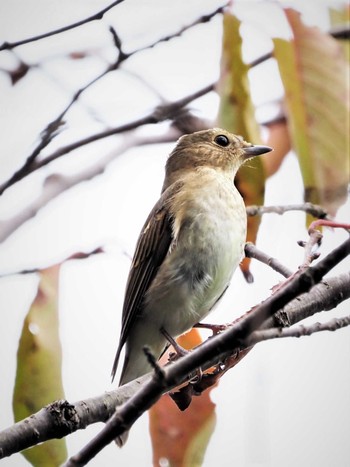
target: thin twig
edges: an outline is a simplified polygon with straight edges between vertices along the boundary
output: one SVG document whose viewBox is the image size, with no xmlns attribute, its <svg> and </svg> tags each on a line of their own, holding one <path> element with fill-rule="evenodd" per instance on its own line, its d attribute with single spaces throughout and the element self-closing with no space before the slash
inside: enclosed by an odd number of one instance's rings
<svg viewBox="0 0 350 467">
<path fill-rule="evenodd" d="M 317 322 L 310 325 L 299 325 L 294 327 L 288 328 L 275 328 L 258 331 L 254 331 L 251 335 L 246 344 L 253 346 L 260 342 L 264 341 L 278 338 L 295 337 L 309 336 L 315 333 L 323 331 L 336 331 L 336 330 L 350 325 L 350 315 L 342 318 L 334 318 L 329 321 L 325 323 L 321 323 Z"/>
<path fill-rule="evenodd" d="M 117 0 L 112 3 L 103 9 L 96 13 L 84 19 L 66 26 L 39 35 L 24 39 L 14 42 L 9 42 L 5 41 L 0 47 L 0 51 L 5 50 L 9 50 L 14 48 L 18 46 L 33 42 L 55 35 L 71 30 L 93 21 L 102 19 L 106 12 L 125 0 Z"/>
<path fill-rule="evenodd" d="M 29 204 L 21 211 L 12 217 L 5 220 L 0 220 L 0 244 L 4 241 L 15 231 L 27 221 L 35 217 L 37 213 L 51 201 L 56 198 L 62 193 L 83 182 L 91 180 L 104 173 L 108 165 L 115 159 L 131 148 L 145 145 L 175 142 L 181 134 L 176 128 L 170 127 L 166 133 L 158 136 L 147 136 L 137 135 L 136 132 L 127 132 L 118 148 L 108 153 L 102 158 L 98 159 L 96 164 L 83 170 L 79 173 L 71 176 L 54 173 L 47 176 L 43 182 L 43 189 L 39 196 Z"/>
<path fill-rule="evenodd" d="M 253 258 L 267 265 L 280 274 L 287 278 L 292 275 L 292 271 L 290 270 L 284 265 L 277 260 L 277 259 L 270 256 L 264 252 L 260 250 L 252 243 L 248 242 L 245 246 L 245 255 L 250 258 Z"/>
<path fill-rule="evenodd" d="M 307 202 L 307 203 L 291 205 L 271 206 L 249 206 L 247 209 L 247 215 L 252 216 L 261 215 L 267 213 L 273 213 L 281 215 L 286 212 L 293 211 L 303 211 L 317 218 L 327 218 L 328 214 L 321 206 L 317 205 Z"/>
<path fill-rule="evenodd" d="M 213 85 L 211 84 L 192 94 L 171 103 L 162 104 L 157 107 L 149 114 L 143 117 L 117 127 L 112 128 L 94 134 L 64 146 L 55 151 L 44 159 L 40 161 L 35 161 L 31 160 L 30 164 L 25 163 L 23 167 L 19 170 L 7 181 L 0 186 L 0 195 L 8 188 L 35 171 L 43 167 L 62 156 L 63 156 L 74 150 L 96 141 L 141 127 L 148 124 L 156 124 L 160 122 L 178 117 L 179 112 L 189 103 L 213 90 Z"/>
<path fill-rule="evenodd" d="M 78 260 L 85 259 L 98 254 L 104 253 L 104 251 L 102 247 L 98 247 L 93 250 L 88 252 L 76 252 L 60 261 L 56 264 L 61 264 L 68 261 L 73 260 Z M 36 273 L 41 271 L 43 269 L 41 268 L 30 268 L 32 269 L 27 269 L 19 271 L 1 274 L 0 275 L 0 279 L 2 278 L 11 276 L 16 275 L 23 275 Z M 54 266 L 53 264 L 49 267 Z"/>
<path fill-rule="evenodd" d="M 59 128 L 63 125 L 63 119 L 66 114 L 73 105 L 86 90 L 109 73 L 118 69 L 123 62 L 135 54 L 154 47 L 159 44 L 180 36 L 185 32 L 195 26 L 209 21 L 224 10 L 226 4 L 206 15 L 202 16 L 191 23 L 183 27 L 176 32 L 163 37 L 152 43 L 128 53 L 122 52 L 122 45 L 114 29 L 112 33 L 115 43 L 117 36 L 118 38 L 118 57 L 115 62 L 109 65 L 105 70 L 90 81 L 84 86 L 75 92 L 71 100 L 65 108 L 41 133 L 41 140 L 37 146 L 27 158 L 25 162 L 10 178 L 0 186 L 0 195 L 9 187 L 18 181 L 23 179 L 28 173 L 32 173 L 35 169 L 34 166 L 37 158 L 41 152 L 52 140 L 58 133 Z M 68 152 L 81 146 L 114 134 L 113 130 L 105 130 L 107 131 L 86 138 L 77 143 L 73 143 L 64 147 L 63 150 L 68 148 Z M 130 129 L 128 124 L 121 126 L 127 128 L 123 131 Z M 140 119 L 139 125 L 143 125 L 143 119 Z M 44 166 L 49 162 L 42 161 Z M 158 122 L 146 122 L 147 123 L 156 123 Z"/>
</svg>

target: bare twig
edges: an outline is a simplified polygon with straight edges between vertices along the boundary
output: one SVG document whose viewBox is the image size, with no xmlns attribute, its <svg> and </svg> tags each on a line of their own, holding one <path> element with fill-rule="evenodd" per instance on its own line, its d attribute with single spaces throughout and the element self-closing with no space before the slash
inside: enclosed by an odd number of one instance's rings
<svg viewBox="0 0 350 467">
<path fill-rule="evenodd" d="M 77 260 L 89 258 L 91 256 L 95 256 L 93 255 L 104 253 L 104 251 L 102 247 L 98 247 L 93 250 L 88 252 L 78 252 L 74 253 L 68 257 L 67 257 L 57 264 L 61 264 L 67 261 L 74 260 L 79 259 Z M 27 274 L 31 274 L 42 271 L 42 268 L 33 268 L 31 269 L 27 269 L 19 271 L 1 274 L 0 273 L 0 278 L 16 275 L 20 274 L 24 275 Z"/>
<path fill-rule="evenodd" d="M 109 73 L 118 69 L 123 62 L 132 56 L 138 53 L 154 47 L 162 42 L 166 42 L 182 35 L 183 33 L 197 25 L 209 21 L 224 10 L 226 5 L 218 8 L 211 13 L 202 16 L 191 23 L 183 27 L 174 33 L 160 38 L 154 42 L 145 46 L 128 53 L 122 52 L 122 44 L 119 37 L 113 27 L 111 32 L 118 51 L 118 58 L 112 63 L 101 73 L 75 92 L 71 100 L 65 108 L 41 133 L 41 139 L 38 145 L 28 157 L 22 167 L 19 168 L 7 182 L 0 186 L 0 195 L 10 186 L 22 179 L 29 173 L 34 171 L 30 169 L 35 169 L 35 163 L 36 159 L 41 152 L 52 140 L 57 134 L 59 129 L 64 123 L 63 118 L 73 105 L 85 91 L 98 81 Z M 94 135 L 78 142 L 78 147 L 74 143 L 71 145 L 73 149 L 68 150 L 68 152 L 79 147 L 83 144 L 88 144 L 97 139 L 106 138 L 115 132 L 110 133 L 108 130 L 97 135 Z M 156 122 L 150 122 L 139 119 L 138 127 L 147 123 L 158 123 Z M 127 128 L 121 131 L 126 131 L 129 129 L 128 124 L 121 126 Z"/>
<path fill-rule="evenodd" d="M 110 72 L 118 69 L 123 62 L 135 54 L 154 47 L 162 42 L 168 41 L 172 39 L 180 36 L 185 32 L 195 26 L 209 21 L 218 14 L 222 12 L 227 5 L 218 8 L 208 15 L 204 15 L 170 35 L 165 36 L 150 44 L 135 50 L 129 53 L 122 52 L 122 45 L 114 28 L 112 33 L 115 43 L 117 39 L 119 55 L 115 62 L 111 64 L 102 72 L 84 86 L 75 92 L 71 100 L 65 108 L 42 132 L 40 141 L 37 146 L 27 158 L 24 164 L 10 178 L 0 186 L 0 195 L 9 187 L 26 176 L 37 168 L 35 163 L 38 156 L 41 152 L 52 140 L 57 134 L 59 129 L 63 124 L 63 118 L 72 106 L 86 90 Z M 62 148 L 64 154 L 84 145 L 111 135 L 116 134 L 116 132 L 112 129 L 91 136 L 66 146 Z M 137 126 L 149 123 L 157 123 L 163 120 L 147 121 L 147 117 L 138 120 Z M 116 131 L 119 133 L 131 129 L 128 124 L 121 126 L 122 130 Z M 51 161 L 46 159 L 40 162 L 44 165 Z M 62 154 L 58 149 L 59 154 L 58 157 Z M 37 166 L 41 167 L 39 162 Z"/>
<path fill-rule="evenodd" d="M 265 253 L 257 248 L 253 243 L 249 242 L 245 246 L 245 254 L 247 257 L 256 259 L 261 262 L 269 266 L 274 270 L 282 275 L 287 278 L 292 275 L 292 271 L 290 271 L 287 267 L 280 263 L 277 259 L 270 256 Z"/>
<path fill-rule="evenodd" d="M 66 176 L 59 174 L 52 174 L 47 176 L 43 183 L 43 189 L 40 195 L 35 199 L 20 212 L 12 217 L 5 220 L 0 220 L 0 243 L 7 239 L 10 235 L 26 222 L 36 216 L 37 213 L 51 201 L 64 192 L 84 181 L 88 181 L 102 174 L 110 162 L 128 150 L 135 147 L 151 144 L 156 144 L 174 142 L 180 136 L 180 132 L 171 126 L 166 133 L 158 136 L 140 136 L 133 132 L 127 132 L 124 136 L 123 140 L 117 149 L 112 151 L 107 154 L 91 167 L 89 167 L 76 175 Z"/>
<path fill-rule="evenodd" d="M 171 103 L 162 104 L 157 107 L 149 114 L 143 117 L 117 127 L 112 128 L 95 134 L 69 144 L 58 149 L 41 161 L 37 161 L 30 157 L 22 167 L 8 180 L 0 186 L 0 195 L 7 189 L 30 174 L 43 167 L 62 156 L 63 156 L 74 150 L 96 141 L 125 132 L 135 129 L 147 124 L 156 124 L 165 120 L 178 118 L 180 113 L 187 104 L 213 90 L 213 85 L 211 84 L 190 95 Z"/>
<path fill-rule="evenodd" d="M 328 213 L 320 206 L 307 202 L 307 203 L 291 205 L 275 206 L 249 206 L 247 209 L 247 215 L 252 216 L 261 215 L 265 213 L 275 213 L 281 215 L 286 212 L 293 211 L 302 211 L 307 213 L 317 218 L 321 218 L 322 219 L 327 217 Z"/>
<path fill-rule="evenodd" d="M 317 322 L 310 325 L 301 325 L 290 328 L 275 328 L 263 330 L 254 331 L 251 335 L 247 342 L 248 345 L 255 345 L 260 342 L 272 339 L 280 338 L 309 336 L 316 332 L 327 331 L 336 331 L 336 330 L 350 325 L 350 315 L 342 318 L 335 318 L 325 323 L 321 323 Z"/>
<path fill-rule="evenodd" d="M 14 42 L 9 42 L 5 41 L 0 47 L 0 51 L 5 50 L 9 50 L 14 48 L 18 46 L 33 42 L 55 35 L 71 30 L 93 21 L 102 19 L 106 12 L 107 12 L 125 0 L 117 0 L 112 3 L 103 9 L 96 13 L 84 19 L 66 26 L 35 36 L 18 41 Z"/>
</svg>

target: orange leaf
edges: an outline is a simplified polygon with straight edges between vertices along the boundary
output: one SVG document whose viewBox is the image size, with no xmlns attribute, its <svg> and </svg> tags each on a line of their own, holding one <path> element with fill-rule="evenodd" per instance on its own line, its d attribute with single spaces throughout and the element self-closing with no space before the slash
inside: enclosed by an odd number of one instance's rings
<svg viewBox="0 0 350 467">
<path fill-rule="evenodd" d="M 188 466 L 201 465 L 205 452 L 208 443 L 215 426 L 216 417 L 215 414 L 215 405 L 210 399 L 210 392 L 206 391 L 199 397 L 193 398 L 192 403 L 186 411 L 181 412 L 168 395 L 163 396 L 161 400 L 149 411 L 150 421 L 150 431 L 152 439 L 153 455 L 153 465 L 161 465 L 161 459 L 167 459 L 170 465 L 179 467 L 182 466 Z"/>
</svg>

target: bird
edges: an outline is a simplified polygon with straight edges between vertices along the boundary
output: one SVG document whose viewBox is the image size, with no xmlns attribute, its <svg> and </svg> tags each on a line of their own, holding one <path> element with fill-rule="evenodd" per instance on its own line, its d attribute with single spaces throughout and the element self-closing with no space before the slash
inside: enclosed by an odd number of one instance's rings
<svg viewBox="0 0 350 467">
<path fill-rule="evenodd" d="M 239 168 L 245 161 L 272 150 L 270 146 L 254 145 L 219 127 L 182 135 L 166 161 L 164 181 L 160 197 L 151 211 L 139 235 L 127 282 L 124 300 L 120 338 L 112 370 L 112 382 L 115 377 L 122 349 L 125 345 L 125 355 L 119 385 L 123 385 L 151 371 L 152 366 L 144 351 L 146 346 L 157 361 L 169 345 L 169 336 L 173 339 L 189 330 L 208 315 L 223 296 L 228 287 L 233 274 L 243 257 L 246 237 L 247 219 L 244 202 L 234 183 L 234 178 Z"/>
</svg>

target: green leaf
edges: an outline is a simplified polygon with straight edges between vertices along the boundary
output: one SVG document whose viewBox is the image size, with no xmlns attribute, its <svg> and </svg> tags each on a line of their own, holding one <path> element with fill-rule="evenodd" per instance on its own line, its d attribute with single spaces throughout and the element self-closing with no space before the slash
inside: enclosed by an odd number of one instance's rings
<svg viewBox="0 0 350 467">
<path fill-rule="evenodd" d="M 347 199 L 347 187 L 349 180 L 349 78 L 349 67 L 341 46 L 335 39 L 316 28 L 305 26 L 301 21 L 299 13 L 291 9 L 286 9 L 285 12 L 294 36 L 292 41 L 274 39 L 274 54 L 277 60 L 281 76 L 285 89 L 285 98 L 292 143 L 298 156 L 305 189 L 305 200 L 321 205 L 334 215 L 337 209 Z"/>
<path fill-rule="evenodd" d="M 17 369 L 15 386 L 13 398 L 13 408 L 16 421 L 26 418 L 52 401 L 64 398 L 64 393 L 61 375 L 61 348 L 58 331 L 58 308 L 57 304 L 59 265 L 40 271 L 40 281 L 36 297 L 24 321 L 17 357 Z M 67 457 L 65 440 L 59 439 L 49 441 L 21 453 L 35 466 L 55 467 L 61 465 Z"/>
<path fill-rule="evenodd" d="M 218 91 L 220 95 L 220 105 L 218 119 L 218 125 L 234 133 L 242 136 L 245 140 L 255 144 L 261 143 L 259 126 L 255 117 L 255 109 L 251 99 L 248 75 L 249 67 L 244 62 L 242 56 L 242 40 L 239 30 L 241 22 L 232 14 L 225 14 L 223 22 L 223 45 L 221 63 L 221 74 L 218 87 Z M 236 184 L 244 199 L 246 205 L 263 205 L 264 197 L 265 175 L 261 158 L 257 157 L 241 168 L 236 177 Z M 259 217 L 255 216 L 248 219 L 248 230 L 247 237 L 248 241 L 255 242 L 260 222 Z M 246 257 L 241 267 L 245 275 L 249 275 L 249 261 Z"/>
</svg>

